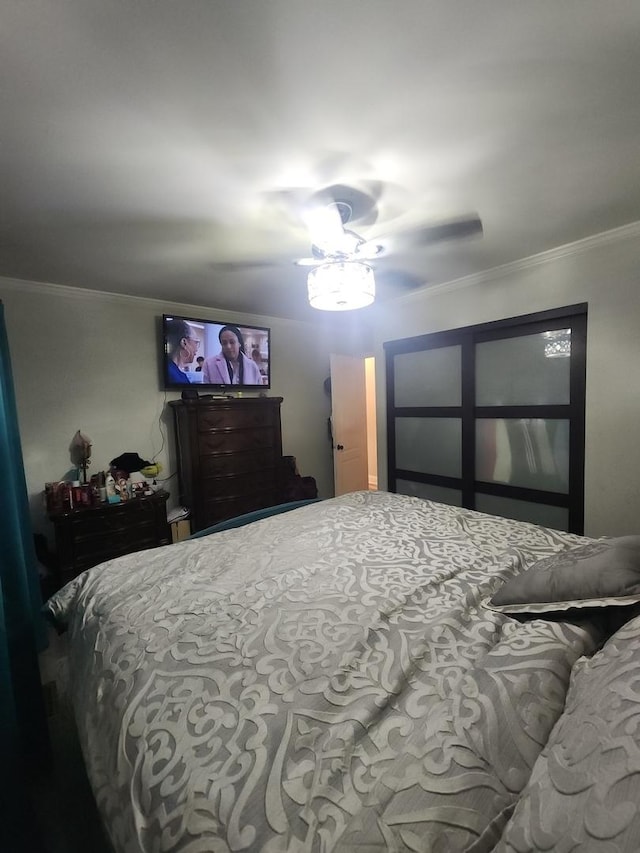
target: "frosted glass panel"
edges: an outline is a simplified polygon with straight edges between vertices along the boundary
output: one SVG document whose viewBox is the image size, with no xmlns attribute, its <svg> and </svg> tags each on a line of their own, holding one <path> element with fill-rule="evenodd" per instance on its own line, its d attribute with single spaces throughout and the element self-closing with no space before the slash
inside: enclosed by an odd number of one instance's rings
<svg viewBox="0 0 640 853">
<path fill-rule="evenodd" d="M 559 530 L 568 531 L 569 523 L 568 508 L 534 503 L 495 496 L 476 494 L 475 503 L 478 511 L 516 520 L 530 522 Z"/>
<path fill-rule="evenodd" d="M 408 495 L 439 502 L 459 507 L 462 507 L 462 495 L 459 490 L 433 485 L 404 480 L 396 480 L 396 493 L 401 494 Z"/>
<path fill-rule="evenodd" d="M 481 481 L 506 483 L 517 486 L 568 494 L 569 472 L 569 420 L 528 418 L 524 419 L 477 419 L 476 424 L 476 479 Z"/>
<path fill-rule="evenodd" d="M 570 347 L 570 330 L 564 330 L 565 338 L 544 336 L 556 333 L 543 333 L 481 343 L 476 346 L 476 405 L 482 406 L 505 405 L 521 405 L 568 404 L 570 400 L 569 392 L 570 358 L 556 354 L 562 342 Z"/>
<path fill-rule="evenodd" d="M 461 406 L 461 346 L 452 346 L 405 354 L 395 355 L 394 363 L 395 407 L 426 406 Z"/>
<path fill-rule="evenodd" d="M 454 418 L 395 418 L 396 440 L 396 468 L 444 476 L 461 477 L 461 420 Z"/>
</svg>

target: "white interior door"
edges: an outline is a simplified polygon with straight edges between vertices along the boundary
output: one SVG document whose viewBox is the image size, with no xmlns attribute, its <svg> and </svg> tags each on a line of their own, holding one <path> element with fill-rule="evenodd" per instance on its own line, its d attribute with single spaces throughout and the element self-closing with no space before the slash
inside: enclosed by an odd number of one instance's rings
<svg viewBox="0 0 640 853">
<path fill-rule="evenodd" d="M 332 354 L 330 358 L 331 380 L 333 449 L 335 495 L 339 495 L 358 490 L 368 490 L 368 465 L 366 411 L 366 380 L 364 359 L 360 358 Z"/>
</svg>

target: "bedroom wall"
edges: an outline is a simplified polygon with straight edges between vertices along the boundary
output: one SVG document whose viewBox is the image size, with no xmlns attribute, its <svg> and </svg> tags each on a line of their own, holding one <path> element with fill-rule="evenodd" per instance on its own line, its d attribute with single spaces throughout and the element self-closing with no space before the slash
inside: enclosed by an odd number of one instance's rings
<svg viewBox="0 0 640 853">
<path fill-rule="evenodd" d="M 51 536 L 51 528 L 42 509 L 41 492 L 46 481 L 64 478 L 71 466 L 68 448 L 75 431 L 79 428 L 93 440 L 92 464 L 89 473 L 105 468 L 111 459 L 124 452 L 138 452 L 145 460 L 156 456 L 163 466 L 162 478 L 174 472 L 173 431 L 166 401 L 179 398 L 179 393 L 161 391 L 159 372 L 159 318 L 164 311 L 180 311 L 204 318 L 220 316 L 220 311 L 57 286 L 0 279 L 0 298 L 4 301 L 27 483 L 35 531 Z M 335 341 L 332 326 L 322 319 L 318 326 L 256 315 L 239 315 L 224 311 L 225 317 L 272 327 L 272 396 L 282 396 L 283 453 L 296 456 L 300 473 L 315 477 L 321 498 L 333 496 L 332 455 L 325 428 L 330 406 L 322 385 L 329 372 L 329 352 Z M 176 476 L 165 484 L 171 495 L 169 507 L 179 502 Z M 363 346 L 358 334 L 351 335 L 354 347 Z"/>
<path fill-rule="evenodd" d="M 488 275 L 466 279 L 394 302 L 393 309 L 377 315 L 376 338 L 379 462 L 380 488 L 387 488 L 386 441 L 386 402 L 383 342 L 441 330 L 456 328 L 587 301 L 588 307 L 586 414 L 585 534 L 595 536 L 640 533 L 640 258 L 640 222 L 635 224 L 501 268 Z"/>
</svg>

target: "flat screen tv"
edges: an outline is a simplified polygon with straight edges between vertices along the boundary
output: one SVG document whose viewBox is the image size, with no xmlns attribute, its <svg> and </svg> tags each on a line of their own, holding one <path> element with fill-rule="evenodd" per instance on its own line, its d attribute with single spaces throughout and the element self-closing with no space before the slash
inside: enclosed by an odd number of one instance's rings
<svg viewBox="0 0 640 853">
<path fill-rule="evenodd" d="M 174 314 L 164 314 L 162 322 L 163 342 L 163 377 L 165 390 L 183 390 L 192 386 L 197 390 L 256 391 L 270 388 L 270 329 L 238 322 L 227 322 L 223 319 L 205 320 Z"/>
</svg>

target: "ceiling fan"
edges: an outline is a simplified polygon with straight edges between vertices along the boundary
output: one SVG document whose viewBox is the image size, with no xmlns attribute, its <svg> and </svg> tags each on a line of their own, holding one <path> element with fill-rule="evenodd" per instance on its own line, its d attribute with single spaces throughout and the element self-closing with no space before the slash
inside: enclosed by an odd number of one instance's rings
<svg viewBox="0 0 640 853">
<path fill-rule="evenodd" d="M 309 301 L 313 307 L 329 310 L 342 310 L 367 306 L 375 299 L 375 285 L 373 265 L 393 252 L 393 242 L 399 243 L 405 250 L 438 242 L 481 234 L 483 225 L 477 215 L 451 221 L 406 230 L 394 238 L 366 239 L 347 226 L 355 219 L 374 221 L 377 217 L 376 199 L 353 188 L 342 185 L 335 185 L 320 191 L 311 197 L 303 212 L 303 218 L 311 238 L 311 256 L 295 260 L 296 265 L 311 267 L 308 279 Z M 425 281 L 397 274 L 393 279 L 410 288 L 419 286 Z"/>
<path fill-rule="evenodd" d="M 372 261 L 395 253 L 391 244 L 397 241 L 405 250 L 451 239 L 457 239 L 482 234 L 482 223 L 477 214 L 441 223 L 414 227 L 382 239 L 367 240 L 346 225 L 359 220 L 367 225 L 372 224 L 377 216 L 376 199 L 352 187 L 344 185 L 335 185 L 318 191 L 311 196 L 302 213 L 302 218 L 308 228 L 312 242 L 312 257 L 300 259 L 294 262 L 302 266 L 312 266 L 322 262 L 351 260 L 358 261 Z"/>
<path fill-rule="evenodd" d="M 294 199 L 297 217 L 306 227 L 311 245 L 310 255 L 293 260 L 296 265 L 310 268 L 308 281 L 310 303 L 316 307 L 338 310 L 363 306 L 372 302 L 375 288 L 373 269 L 387 283 L 386 291 L 413 289 L 425 284 L 425 277 L 412 275 L 400 270 L 385 269 L 388 257 L 400 255 L 422 247 L 445 241 L 481 235 L 484 230 L 480 218 L 475 214 L 449 221 L 407 228 L 384 237 L 368 239 L 357 232 L 355 228 L 368 227 L 376 223 L 379 210 L 378 202 L 382 191 L 382 184 L 376 182 L 364 189 L 344 184 L 334 184 L 314 192 L 302 199 L 300 191 L 296 191 Z M 274 261 L 265 260 L 213 265 L 224 269 L 273 265 Z M 347 291 L 353 294 L 359 291 L 360 299 L 350 300 L 346 298 Z M 324 296 L 312 298 L 311 289 Z M 349 284 L 341 283 L 349 278 Z"/>
</svg>

